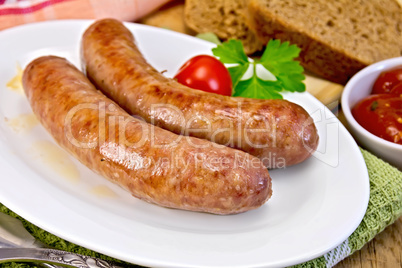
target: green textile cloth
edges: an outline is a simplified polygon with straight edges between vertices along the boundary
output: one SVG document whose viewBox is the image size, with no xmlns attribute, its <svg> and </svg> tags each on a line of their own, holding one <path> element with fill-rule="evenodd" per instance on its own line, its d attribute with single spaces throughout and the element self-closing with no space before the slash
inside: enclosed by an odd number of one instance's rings
<svg viewBox="0 0 402 268">
<path fill-rule="evenodd" d="M 305 263 L 294 266 L 296 268 L 331 267 L 353 253 L 359 250 L 379 233 L 383 231 L 387 226 L 395 222 L 402 214 L 402 172 L 365 150 L 361 149 L 364 158 L 367 166 L 370 180 L 370 195 L 368 207 L 362 221 L 355 231 L 350 235 L 346 241 L 330 252 L 318 258 Z"/>
<path fill-rule="evenodd" d="M 370 197 L 368 207 L 365 215 L 361 223 L 348 239 L 336 248 L 323 256 L 305 263 L 293 266 L 295 268 L 331 267 L 360 249 L 388 226 L 397 220 L 402 214 L 402 172 L 383 161 L 365 150 L 361 149 L 364 158 L 368 169 L 370 181 Z M 25 227 L 34 237 L 53 248 L 82 254 L 107 260 L 113 260 L 123 267 L 128 266 L 132 266 L 119 261 L 107 256 L 97 253 L 64 240 L 53 235 L 39 228 L 23 219 L 8 209 L 5 205 L 0 204 L 0 211 L 20 219 L 23 223 Z M 7 263 L 0 265 L 0 267 L 23 268 L 30 268 L 37 266 L 25 263 Z"/>
</svg>

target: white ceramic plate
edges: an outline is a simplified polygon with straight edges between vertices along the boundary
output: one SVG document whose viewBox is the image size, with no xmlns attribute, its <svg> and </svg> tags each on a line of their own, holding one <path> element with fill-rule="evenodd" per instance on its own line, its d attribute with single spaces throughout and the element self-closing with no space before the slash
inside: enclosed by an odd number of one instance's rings
<svg viewBox="0 0 402 268">
<path fill-rule="evenodd" d="M 17 73 L 17 64 L 23 67 L 34 58 L 48 54 L 63 56 L 78 65 L 80 36 L 91 21 L 58 21 L 27 25 L 0 32 L 0 165 L 1 173 L 0 202 L 33 223 L 50 232 L 74 243 L 123 260 L 146 266 L 181 267 L 280 267 L 300 263 L 320 256 L 343 242 L 358 226 L 366 210 L 369 194 L 369 180 L 364 160 L 354 140 L 332 113 L 308 93 L 286 94 L 286 98 L 299 103 L 313 115 L 320 135 L 319 149 L 310 159 L 299 165 L 282 170 L 271 170 L 274 193 L 272 199 L 259 209 L 237 215 L 221 216 L 162 208 L 136 199 L 123 190 L 87 169 L 56 146 L 49 134 L 33 120 L 31 109 L 23 93 L 5 86 Z M 143 55 L 159 70 L 167 70 L 166 75 L 171 77 L 185 60 L 194 55 L 204 53 L 210 54 L 212 44 L 170 31 L 141 25 L 126 24 L 133 31 Z"/>
</svg>

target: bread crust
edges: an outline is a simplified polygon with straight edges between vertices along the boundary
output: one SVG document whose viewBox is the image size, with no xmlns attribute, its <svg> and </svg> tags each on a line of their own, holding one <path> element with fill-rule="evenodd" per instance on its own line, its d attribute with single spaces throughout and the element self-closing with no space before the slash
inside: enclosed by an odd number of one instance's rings
<svg viewBox="0 0 402 268">
<path fill-rule="evenodd" d="M 316 10 L 324 10 L 322 14 L 316 14 L 314 18 L 309 18 L 308 10 L 300 8 L 300 12 L 305 12 L 304 21 L 300 21 L 299 17 L 290 19 L 286 9 L 279 13 L 279 5 L 290 5 L 295 6 L 300 5 L 304 2 L 313 5 L 318 5 L 318 2 L 314 2 L 299 0 L 280 1 L 270 0 L 250 0 L 248 4 L 249 20 L 250 27 L 254 29 L 259 39 L 264 43 L 272 39 L 278 39 L 296 44 L 302 49 L 299 59 L 302 65 L 308 70 L 336 83 L 344 84 L 358 71 L 368 65 L 387 58 L 400 56 L 402 52 L 402 39 L 401 30 L 402 10 L 398 4 L 394 4 L 390 11 L 384 14 L 376 13 L 371 14 L 385 25 L 389 25 L 387 35 L 380 32 L 378 36 L 387 36 L 389 40 L 381 40 L 377 37 L 376 41 L 371 41 L 368 28 L 372 25 L 358 25 L 367 28 L 360 32 L 350 32 L 351 38 L 345 37 L 345 40 L 331 40 L 330 32 L 340 28 L 333 27 L 335 23 L 354 23 L 359 24 L 358 18 L 350 18 L 346 15 L 337 17 L 337 12 L 342 12 L 342 9 L 328 11 L 329 2 Z M 369 10 L 375 10 L 374 4 L 369 1 L 361 1 Z M 362 45 L 358 43 L 363 41 L 367 43 L 364 49 Z M 345 2 L 345 9 L 349 8 Z M 352 42 L 359 42 L 354 46 Z M 351 30 L 351 27 L 344 27 Z"/>
</svg>

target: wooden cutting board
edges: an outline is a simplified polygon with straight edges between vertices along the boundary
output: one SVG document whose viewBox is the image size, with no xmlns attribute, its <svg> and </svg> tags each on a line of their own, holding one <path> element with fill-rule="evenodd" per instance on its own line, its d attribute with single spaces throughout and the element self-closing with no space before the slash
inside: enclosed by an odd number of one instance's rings
<svg viewBox="0 0 402 268">
<path fill-rule="evenodd" d="M 361 249 L 338 264 L 335 268 L 359 268 L 363 267 L 382 268 L 402 268 L 402 217 L 392 225 L 387 228 Z M 183 4 L 185 0 L 174 0 L 148 16 L 139 21 L 140 23 L 168 29 L 179 32 L 191 35 L 196 34 L 185 26 L 183 12 L 184 8 Z M 339 106 L 342 93 L 344 86 L 330 82 L 307 73 L 305 82 L 307 91 L 313 95 L 331 110 Z M 338 113 L 339 117 L 342 122 L 342 113 Z M 402 5 L 402 0 L 398 0 L 398 2 Z"/>
</svg>

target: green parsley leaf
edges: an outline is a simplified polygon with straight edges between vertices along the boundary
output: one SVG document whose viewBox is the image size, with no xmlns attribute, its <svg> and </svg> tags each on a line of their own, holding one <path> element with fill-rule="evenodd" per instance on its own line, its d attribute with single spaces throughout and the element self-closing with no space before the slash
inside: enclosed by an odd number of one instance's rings
<svg viewBox="0 0 402 268">
<path fill-rule="evenodd" d="M 230 40 L 228 41 L 223 43 L 212 49 L 213 54 L 220 59 L 221 62 L 229 64 L 233 63 L 242 65 L 248 63 L 248 58 L 244 51 L 243 45 L 242 45 L 241 41 L 237 40 Z"/>
<path fill-rule="evenodd" d="M 280 40 L 273 40 L 269 41 L 263 54 L 260 59 L 250 61 L 244 51 L 242 44 L 239 40 L 230 40 L 212 49 L 213 54 L 220 59 L 223 64 L 236 64 L 233 66 L 229 66 L 228 69 L 232 79 L 234 91 L 232 96 L 263 99 L 281 99 L 283 98 L 280 92 L 284 90 L 292 92 L 301 92 L 305 91 L 305 85 L 302 81 L 306 78 L 303 74 L 304 69 L 299 62 L 293 59 L 299 56 L 300 50 L 296 45 L 291 45 L 287 42 L 280 43 Z M 265 80 L 258 76 L 256 69 L 256 64 L 260 64 L 268 71 L 275 76 L 276 80 Z M 243 77 L 251 63 L 253 67 L 253 72 L 252 77 L 246 80 L 242 80 Z"/>
<path fill-rule="evenodd" d="M 249 67 L 249 63 L 247 61 L 247 63 L 240 65 L 235 66 L 227 68 L 231 77 L 231 78 L 234 90 L 241 79 Z"/>
<path fill-rule="evenodd" d="M 281 81 L 284 89 L 291 92 L 301 92 L 305 91 L 305 84 L 301 81 L 305 79 L 305 76 L 302 74 L 304 70 L 298 61 L 293 61 L 294 58 L 298 57 L 300 50 L 296 45 L 289 45 L 289 42 L 285 42 L 281 44 L 279 40 L 271 40 L 268 44 L 260 60 L 260 63 L 275 76 L 277 80 Z"/>
<path fill-rule="evenodd" d="M 300 51 L 300 49 L 295 45 L 293 45 L 289 46 L 289 42 L 285 42 L 281 43 L 280 40 L 276 39 L 277 40 L 270 40 L 267 45 L 265 50 L 261 58 L 261 62 L 263 62 L 268 60 L 276 62 L 282 62 L 291 61 L 299 55 Z"/>
<path fill-rule="evenodd" d="M 253 76 L 246 80 L 239 81 L 239 82 L 234 92 L 233 96 L 238 97 L 252 98 L 261 99 L 283 99 L 282 95 L 278 92 L 283 89 L 277 81 L 262 80 L 257 76 Z M 268 92 L 266 88 L 271 88 Z"/>
</svg>

